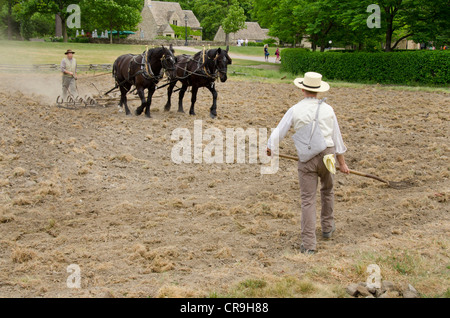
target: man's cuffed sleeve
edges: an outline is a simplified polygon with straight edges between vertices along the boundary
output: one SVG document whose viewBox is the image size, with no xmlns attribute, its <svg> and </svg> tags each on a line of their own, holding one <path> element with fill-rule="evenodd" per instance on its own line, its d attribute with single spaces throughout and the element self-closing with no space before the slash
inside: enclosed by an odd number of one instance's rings
<svg viewBox="0 0 450 318">
<path fill-rule="evenodd" d="M 347 150 L 347 148 L 344 143 L 340 130 L 338 122 L 336 116 L 334 116 L 334 124 L 332 137 L 336 150 L 336 154 L 340 155 L 345 153 Z"/>
</svg>

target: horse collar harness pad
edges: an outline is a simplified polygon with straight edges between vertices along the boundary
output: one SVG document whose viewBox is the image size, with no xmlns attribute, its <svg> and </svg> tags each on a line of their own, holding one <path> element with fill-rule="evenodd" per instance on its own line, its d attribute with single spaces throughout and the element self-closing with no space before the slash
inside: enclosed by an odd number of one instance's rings
<svg viewBox="0 0 450 318">
<path fill-rule="evenodd" d="M 142 62 L 140 63 L 141 67 L 141 71 L 144 78 L 148 80 L 150 80 L 152 79 L 156 81 L 159 81 L 161 77 L 161 75 L 155 76 L 152 70 L 151 65 L 148 61 L 149 54 L 149 50 L 147 48 L 146 52 L 141 55 L 142 59 Z"/>
<path fill-rule="evenodd" d="M 151 65 L 148 61 L 148 56 L 149 52 L 147 49 L 146 52 L 142 53 L 141 55 L 135 56 L 134 57 L 130 62 L 128 70 L 128 79 L 130 82 L 134 82 L 136 76 L 141 75 L 146 79 L 149 80 L 154 80 L 155 82 L 159 82 L 159 81 L 162 77 L 161 75 L 155 76 L 152 70 Z M 138 65 L 140 65 L 140 69 L 137 73 L 132 76 L 131 75 L 131 65 L 133 62 Z M 139 62 L 135 59 L 139 56 L 143 59 Z"/>
<path fill-rule="evenodd" d="M 218 74 L 217 69 L 215 70 L 214 74 L 210 74 L 207 67 L 207 60 L 211 60 L 213 58 L 211 58 L 205 53 L 207 53 L 204 49 L 203 51 L 203 68 L 206 75 L 214 80 L 218 78 Z M 214 59 L 214 63 L 218 63 L 217 62 L 218 55 L 216 55 L 216 57 Z"/>
</svg>

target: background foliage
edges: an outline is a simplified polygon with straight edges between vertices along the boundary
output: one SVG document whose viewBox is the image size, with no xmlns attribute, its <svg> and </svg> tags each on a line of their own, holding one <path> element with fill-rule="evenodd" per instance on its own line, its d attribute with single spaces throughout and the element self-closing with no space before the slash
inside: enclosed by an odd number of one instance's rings
<svg viewBox="0 0 450 318">
<path fill-rule="evenodd" d="M 212 40 L 221 25 L 232 31 L 237 27 L 242 27 L 244 22 L 257 21 L 262 27 L 270 30 L 270 35 L 279 38 L 283 43 L 296 44 L 301 42 L 302 38 L 307 38 L 312 44 L 314 50 L 319 49 L 323 51 L 329 47 L 346 47 L 350 46 L 354 49 L 369 51 L 378 50 L 393 51 L 403 38 L 440 47 L 450 42 L 450 29 L 447 24 L 450 13 L 450 0 L 274 0 L 179 0 L 180 5 L 186 10 L 192 10 L 199 20 L 203 29 L 203 40 Z M 54 17 L 58 12 L 64 19 L 69 15 L 63 11 L 69 4 L 79 4 L 82 10 L 82 28 L 86 31 L 109 29 L 134 31 L 140 20 L 140 12 L 144 4 L 144 0 L 0 0 L 0 34 L 9 39 L 26 39 L 33 37 L 54 35 Z M 367 19 L 371 13 L 366 10 L 370 4 L 378 4 L 381 11 L 381 27 L 370 29 L 367 25 Z M 68 36 L 73 36 L 74 30 L 67 30 Z M 177 0 L 164 0 L 172 2 Z"/>
<path fill-rule="evenodd" d="M 320 72 L 327 80 L 338 80 L 350 82 L 411 85 L 417 85 L 421 84 L 430 85 L 448 85 L 450 82 L 450 51 L 435 51 L 423 50 L 419 51 L 383 52 L 370 53 L 366 52 L 342 53 L 344 52 L 312 52 L 308 50 L 298 49 L 285 49 L 281 53 L 283 63 L 281 70 L 298 75 L 311 71 Z"/>
</svg>

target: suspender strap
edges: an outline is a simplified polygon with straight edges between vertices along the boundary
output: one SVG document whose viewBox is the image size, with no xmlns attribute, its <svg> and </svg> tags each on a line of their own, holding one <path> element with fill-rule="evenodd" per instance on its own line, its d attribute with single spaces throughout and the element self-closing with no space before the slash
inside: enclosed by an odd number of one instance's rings
<svg viewBox="0 0 450 318">
<path fill-rule="evenodd" d="M 312 131 L 309 140 L 309 144 L 311 141 L 312 137 L 314 133 L 317 128 L 318 124 L 319 114 L 320 108 L 322 103 L 326 101 L 326 98 L 325 98 L 321 100 L 320 99 L 318 106 L 316 114 L 314 121 L 314 127 Z"/>
</svg>

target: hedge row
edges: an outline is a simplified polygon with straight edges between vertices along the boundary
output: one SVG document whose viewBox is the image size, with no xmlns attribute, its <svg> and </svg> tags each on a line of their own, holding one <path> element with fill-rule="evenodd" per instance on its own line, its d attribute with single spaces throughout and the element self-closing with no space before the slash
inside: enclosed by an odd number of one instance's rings
<svg viewBox="0 0 450 318">
<path fill-rule="evenodd" d="M 320 73 L 328 80 L 340 80 L 348 82 L 365 83 L 395 84 L 404 85 L 448 85 L 450 82 L 450 51 L 426 51 L 363 53 L 313 52 L 300 49 L 286 49 L 281 52 L 282 62 L 282 66 L 281 70 L 298 75 L 303 74 L 309 71 L 314 71 Z"/>
</svg>

